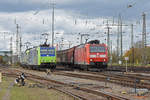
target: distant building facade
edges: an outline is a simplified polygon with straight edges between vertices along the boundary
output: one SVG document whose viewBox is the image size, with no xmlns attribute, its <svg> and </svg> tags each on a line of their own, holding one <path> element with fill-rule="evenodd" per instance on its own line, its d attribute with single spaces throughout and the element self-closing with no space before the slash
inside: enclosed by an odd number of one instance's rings
<svg viewBox="0 0 150 100">
<path fill-rule="evenodd" d="M 12 62 L 12 51 L 0 51 L 0 63 L 7 64 L 11 64 Z"/>
</svg>

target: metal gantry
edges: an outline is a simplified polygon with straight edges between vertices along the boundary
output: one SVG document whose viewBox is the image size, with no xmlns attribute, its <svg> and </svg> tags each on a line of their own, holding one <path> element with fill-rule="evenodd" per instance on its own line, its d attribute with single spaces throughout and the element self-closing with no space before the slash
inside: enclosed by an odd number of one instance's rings
<svg viewBox="0 0 150 100">
<path fill-rule="evenodd" d="M 19 26 L 20 25 L 16 24 L 16 54 L 18 57 L 19 53 Z"/>
<path fill-rule="evenodd" d="M 134 41 L 133 28 L 133 24 L 131 24 L 131 42 L 132 54 L 132 64 L 134 67 Z"/>
<path fill-rule="evenodd" d="M 52 46 L 54 46 L 54 26 L 55 22 L 54 24 L 55 17 L 54 19 L 55 15 L 54 16 L 55 12 L 54 7 L 56 4 L 55 3 L 51 3 L 51 4 L 53 8 L 51 9 L 53 9 L 52 14 Z"/>
<path fill-rule="evenodd" d="M 143 11 L 142 17 L 143 15 L 143 22 L 142 35 L 142 52 L 143 50 L 142 58 L 142 62 L 145 66 L 146 62 L 146 57 L 147 59 L 146 54 L 146 15 Z"/>
</svg>

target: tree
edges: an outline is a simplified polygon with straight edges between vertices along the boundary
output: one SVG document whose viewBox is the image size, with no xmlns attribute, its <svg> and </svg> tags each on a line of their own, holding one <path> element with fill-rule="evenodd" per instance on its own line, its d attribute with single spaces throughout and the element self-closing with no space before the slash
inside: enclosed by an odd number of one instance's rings
<svg viewBox="0 0 150 100">
<path fill-rule="evenodd" d="M 130 63 L 133 63 L 133 59 L 135 64 L 141 64 L 142 63 L 142 54 L 144 54 L 142 53 L 143 50 L 142 50 L 142 48 L 130 48 L 130 50 L 128 50 L 127 52 L 125 52 L 124 57 L 129 57 L 129 61 Z M 146 56 L 146 61 L 148 65 L 150 63 L 150 47 L 146 47 L 146 55 L 145 56 Z M 133 57 L 133 53 L 134 53 L 134 57 Z M 135 49 L 133 50 L 133 49 Z M 134 52 L 133 52 L 134 51 Z"/>
</svg>

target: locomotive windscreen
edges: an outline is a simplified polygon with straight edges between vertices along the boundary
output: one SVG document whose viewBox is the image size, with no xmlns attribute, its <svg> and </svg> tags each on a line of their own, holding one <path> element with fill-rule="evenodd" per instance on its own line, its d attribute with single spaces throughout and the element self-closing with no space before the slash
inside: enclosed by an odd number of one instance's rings
<svg viewBox="0 0 150 100">
<path fill-rule="evenodd" d="M 41 56 L 55 56 L 55 48 L 46 47 L 42 47 L 41 46 L 40 51 Z"/>
<path fill-rule="evenodd" d="M 90 46 L 90 52 L 105 52 L 106 50 L 104 46 Z"/>
</svg>

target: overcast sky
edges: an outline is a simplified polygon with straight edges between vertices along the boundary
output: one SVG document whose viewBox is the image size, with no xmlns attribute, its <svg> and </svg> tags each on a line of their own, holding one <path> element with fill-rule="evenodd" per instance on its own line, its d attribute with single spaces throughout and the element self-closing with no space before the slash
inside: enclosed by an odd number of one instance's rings
<svg viewBox="0 0 150 100">
<path fill-rule="evenodd" d="M 10 50 L 10 37 L 13 36 L 13 49 L 15 50 L 16 44 L 15 46 L 16 36 L 16 23 L 19 24 L 19 33 L 22 38 L 23 45 L 26 42 L 31 42 L 33 47 L 40 44 L 44 42 L 44 37 L 40 34 L 45 33 L 49 33 L 48 43 L 51 43 L 51 31 L 52 7 L 51 3 L 55 2 L 55 33 L 60 33 L 55 35 L 55 43 L 61 43 L 61 39 L 64 38 L 64 49 L 69 47 L 68 42 L 69 40 L 72 44 L 72 46 L 79 44 L 80 40 L 78 33 L 84 34 L 86 33 L 90 34 L 89 40 L 97 39 L 106 44 L 107 35 L 103 33 L 107 32 L 106 25 L 107 19 L 110 24 L 117 23 L 118 15 L 120 14 L 123 20 L 123 24 L 127 25 L 134 24 L 134 36 L 135 42 L 141 40 L 142 24 L 142 13 L 144 12 L 146 13 L 147 27 L 147 33 L 150 32 L 149 28 L 150 10 L 150 0 L 0 0 L 0 31 L 1 35 L 0 44 L 0 50 Z M 127 27 L 123 27 L 123 46 L 124 50 L 130 49 L 130 32 L 131 30 L 130 26 L 125 26 Z M 116 47 L 116 41 L 117 27 L 111 25 L 111 40 L 113 45 L 113 49 L 117 48 Z M 127 7 L 132 4 L 132 7 Z M 149 45 L 150 42 L 147 38 Z M 147 37 L 149 39 L 149 33 Z M 85 42 L 85 39 L 82 40 Z"/>
</svg>

